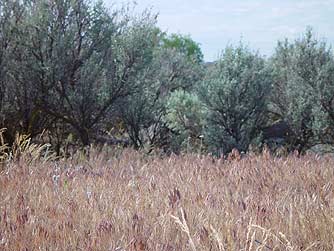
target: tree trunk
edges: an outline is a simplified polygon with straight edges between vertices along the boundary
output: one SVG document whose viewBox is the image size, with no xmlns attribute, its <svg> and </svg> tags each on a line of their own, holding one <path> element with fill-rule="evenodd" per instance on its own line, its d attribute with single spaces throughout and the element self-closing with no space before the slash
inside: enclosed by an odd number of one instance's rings
<svg viewBox="0 0 334 251">
<path fill-rule="evenodd" d="M 78 129 L 79 136 L 81 141 L 84 146 L 88 146 L 90 144 L 90 140 L 88 130 L 85 128 L 78 128 L 77 131 Z"/>
</svg>

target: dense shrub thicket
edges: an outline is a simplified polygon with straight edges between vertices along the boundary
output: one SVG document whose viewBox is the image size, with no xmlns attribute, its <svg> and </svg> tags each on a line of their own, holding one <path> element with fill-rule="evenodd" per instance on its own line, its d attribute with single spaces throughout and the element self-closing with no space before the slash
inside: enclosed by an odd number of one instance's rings
<svg viewBox="0 0 334 251">
<path fill-rule="evenodd" d="M 12 144 L 16 133 L 27 134 L 37 139 L 50 143 L 59 155 L 69 145 L 88 145 L 92 143 L 120 143 L 138 148 L 159 148 L 169 152 L 194 151 L 208 151 L 218 154 L 225 154 L 236 148 L 241 151 L 262 147 L 265 142 L 273 147 L 283 145 L 289 150 L 305 151 L 319 144 L 333 145 L 334 139 L 334 57 L 332 49 L 313 35 L 309 28 L 301 38 L 294 41 L 285 40 L 278 43 L 274 55 L 270 58 L 265 58 L 242 45 L 226 48 L 217 61 L 211 64 L 205 63 L 199 45 L 189 37 L 177 34 L 167 34 L 159 30 L 156 24 L 156 16 L 148 11 L 138 15 L 131 14 L 131 8 L 107 9 L 102 3 L 83 0 L 29 0 L 23 1 L 9 0 L 0 2 L 0 128 L 6 128 L 5 139 L 8 144 Z"/>
</svg>

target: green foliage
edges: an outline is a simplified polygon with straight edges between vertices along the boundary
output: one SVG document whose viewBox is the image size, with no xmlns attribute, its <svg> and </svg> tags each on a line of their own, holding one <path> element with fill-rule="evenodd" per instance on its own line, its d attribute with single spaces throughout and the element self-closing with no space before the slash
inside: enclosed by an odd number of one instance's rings
<svg viewBox="0 0 334 251">
<path fill-rule="evenodd" d="M 120 115 L 125 124 L 132 143 L 136 148 L 143 147 L 154 147 L 165 148 L 166 151 L 169 151 L 169 145 L 172 140 L 172 133 L 165 120 L 163 119 L 166 114 L 167 99 L 170 93 L 176 90 L 191 90 L 202 77 L 202 65 L 195 64 L 178 51 L 160 46 L 160 40 L 154 51 L 153 56 L 153 60 L 142 69 L 136 80 L 140 84 L 140 88 L 134 93 L 122 101 L 119 107 Z"/>
<path fill-rule="evenodd" d="M 60 123 L 68 125 L 67 129 L 74 131 L 76 135 L 85 146 L 91 142 L 91 135 L 95 135 L 116 101 L 129 95 L 139 88 L 140 84 L 134 80 L 136 76 L 152 59 L 152 50 L 156 34 L 155 19 L 148 12 L 139 17 L 131 17 L 123 10 L 110 12 L 99 2 L 95 4 L 84 0 L 69 0 L 53 1 L 39 0 L 25 2 L 23 15 L 21 21 L 17 26 L 16 49 L 13 56 L 14 62 L 11 71 L 13 78 L 9 86 L 12 94 L 11 99 L 18 101 L 16 113 L 22 122 L 24 131 L 33 134 L 45 128 L 52 128 L 54 123 Z M 46 116 L 40 116 L 38 121 L 34 115 L 36 111 L 40 111 Z M 63 132 L 65 139 L 68 132 Z"/>
<path fill-rule="evenodd" d="M 274 56 L 268 62 L 242 45 L 235 48 L 227 47 L 218 62 L 205 66 L 200 46 L 188 36 L 162 33 L 156 25 L 156 16 L 147 11 L 135 16 L 130 14 L 129 8 L 107 10 L 101 1 L 75 0 L 9 0 L 0 2 L 0 127 L 8 130 L 1 132 L 4 144 L 15 145 L 16 135 L 30 135 L 33 141 L 45 129 L 44 141 L 49 141 L 59 154 L 62 146 L 71 138 L 71 144 L 87 145 L 115 132 L 119 127 L 120 136 L 136 148 L 162 148 L 166 151 L 194 150 L 202 145 L 202 135 L 209 150 L 218 153 L 229 153 L 233 147 L 245 152 L 251 144 L 257 145 L 261 143 L 261 130 L 275 120 L 279 119 L 288 122 L 293 132 L 289 139 L 292 150 L 296 149 L 302 152 L 316 144 L 334 144 L 334 52 L 323 42 L 317 40 L 309 29 L 302 38 L 291 43 L 287 41 L 279 42 Z"/>
<path fill-rule="evenodd" d="M 18 31 L 18 27 L 21 23 L 22 10 L 23 10 L 22 4 L 19 1 L 9 0 L 7 1 L 0 1 L 0 127 L 6 127 L 9 129 L 4 133 L 6 136 L 6 141 L 13 141 L 15 136 L 16 131 L 19 131 L 21 127 L 20 120 L 22 121 L 22 109 L 18 109 L 19 103 L 29 103 L 30 101 L 17 100 L 13 97 L 12 92 L 22 92 L 22 84 L 14 91 L 10 82 L 11 77 L 14 73 L 10 70 L 17 65 L 13 60 L 13 56 L 17 49 L 16 43 L 15 42 Z M 26 105 L 24 107 L 28 110 L 30 106 Z M 29 98 L 33 95 L 25 95 Z M 7 137 L 9 133 L 13 137 Z"/>
<path fill-rule="evenodd" d="M 167 104 L 167 112 L 165 117 L 168 127 L 172 129 L 176 134 L 174 141 L 174 147 L 175 151 L 182 149 L 190 150 L 202 147 L 202 135 L 205 124 L 206 111 L 204 106 L 196 95 L 186 92 L 182 90 L 179 90 L 172 93 L 168 99 Z"/>
<path fill-rule="evenodd" d="M 241 44 L 237 48 L 227 47 L 222 56 L 210 73 L 208 73 L 199 90 L 200 96 L 207 107 L 208 111 L 208 122 L 206 133 L 206 140 L 212 151 L 225 154 L 236 148 L 240 151 L 246 151 L 251 143 L 258 142 L 261 135 L 260 129 L 265 123 L 265 117 L 267 98 L 270 89 L 271 77 L 265 66 L 265 61 L 257 54 L 253 53 Z"/>
<path fill-rule="evenodd" d="M 332 126 L 334 121 L 333 111 L 334 105 L 333 101 L 334 97 L 334 59 L 331 49 L 328 49 L 326 43 L 318 41 L 313 35 L 312 30 L 308 29 L 302 38 L 295 40 L 292 44 L 287 41 L 279 42 L 275 54 L 272 59 L 271 64 L 274 75 L 272 105 L 272 111 L 288 122 L 294 134 L 290 138 L 290 144 L 292 148 L 302 152 L 314 145 L 326 141 L 326 143 L 333 142 L 333 135 L 330 135 Z"/>
<path fill-rule="evenodd" d="M 190 36 L 186 36 L 178 34 L 172 34 L 164 37 L 162 41 L 163 43 L 163 47 L 165 48 L 174 49 L 188 57 L 188 59 L 193 61 L 196 63 L 202 63 L 203 61 L 203 54 L 199 45 L 199 44 L 192 40 Z"/>
</svg>

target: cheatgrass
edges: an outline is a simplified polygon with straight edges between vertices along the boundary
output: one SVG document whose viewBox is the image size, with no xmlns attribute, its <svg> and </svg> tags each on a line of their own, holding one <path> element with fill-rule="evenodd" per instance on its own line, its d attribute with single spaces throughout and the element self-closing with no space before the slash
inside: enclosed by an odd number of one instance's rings
<svg viewBox="0 0 334 251">
<path fill-rule="evenodd" d="M 132 150 L 92 149 L 87 158 L 82 155 L 75 155 L 68 159 L 46 160 L 41 157 L 30 162 L 27 155 L 19 160 L 7 161 L 0 175 L 0 250 L 6 251 L 21 250 L 138 250 L 190 250 L 194 251 L 213 250 L 334 250 L 334 160 L 328 157 L 318 157 L 314 155 L 273 158 L 267 153 L 259 156 L 253 155 L 226 160 L 206 156 L 190 155 L 162 157 L 149 156 Z"/>
</svg>

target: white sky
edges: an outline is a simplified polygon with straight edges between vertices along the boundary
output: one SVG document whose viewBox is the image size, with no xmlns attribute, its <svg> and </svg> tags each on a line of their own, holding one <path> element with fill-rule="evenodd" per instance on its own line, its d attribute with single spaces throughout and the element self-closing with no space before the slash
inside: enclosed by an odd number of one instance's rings
<svg viewBox="0 0 334 251">
<path fill-rule="evenodd" d="M 312 26 L 315 32 L 320 39 L 324 39 L 330 44 L 334 45 L 334 0 L 155 0 L 137 0 L 137 10 L 141 11 L 147 8 L 152 8 L 153 12 L 159 13 L 158 26 L 163 30 L 172 33 L 180 33 L 190 35 L 196 42 L 200 43 L 206 61 L 212 61 L 216 59 L 223 48 L 229 44 L 236 44 L 241 40 L 247 44 L 254 50 L 259 50 L 262 55 L 272 55 L 278 39 L 282 40 L 286 37 L 292 39 L 298 38 L 305 30 L 307 26 Z M 108 6 L 124 3 L 124 0 L 104 0 Z"/>
</svg>

